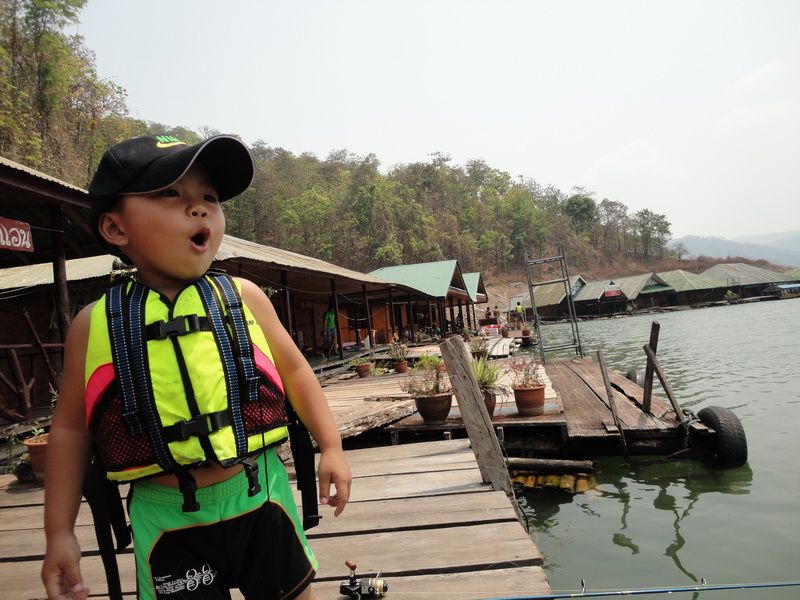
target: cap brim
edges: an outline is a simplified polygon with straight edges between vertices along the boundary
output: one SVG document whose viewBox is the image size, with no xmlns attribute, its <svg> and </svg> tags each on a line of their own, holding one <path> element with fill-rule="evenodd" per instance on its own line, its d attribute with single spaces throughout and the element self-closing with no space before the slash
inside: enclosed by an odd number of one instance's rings
<svg viewBox="0 0 800 600">
<path fill-rule="evenodd" d="M 235 137 L 222 135 L 213 137 L 201 143 L 172 152 L 154 160 L 136 180 L 133 184 L 121 190 L 120 194 L 148 193 L 163 189 L 178 181 L 195 162 L 202 164 L 209 174 L 217 190 L 221 202 L 239 195 L 249 187 L 254 175 L 254 165 L 251 153 L 244 143 Z"/>
</svg>

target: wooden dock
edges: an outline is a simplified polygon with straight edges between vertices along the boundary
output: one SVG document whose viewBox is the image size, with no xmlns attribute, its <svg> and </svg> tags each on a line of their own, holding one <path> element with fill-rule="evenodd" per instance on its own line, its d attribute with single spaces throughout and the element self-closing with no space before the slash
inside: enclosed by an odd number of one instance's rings
<svg viewBox="0 0 800 600">
<path fill-rule="evenodd" d="M 468 600 L 550 594 L 549 584 L 541 567 L 543 559 L 518 519 L 506 495 L 483 483 L 468 440 L 454 440 L 346 451 L 355 477 L 350 504 L 338 519 L 331 516 L 332 511 L 323 506 L 321 525 L 309 531 L 310 543 L 321 564 L 315 586 L 321 598 L 340 598 L 338 585 L 350 576 L 343 562 L 349 558 L 358 564 L 357 577 L 374 577 L 380 570 L 389 585 L 389 598 L 424 600 L 447 597 Z M 16 482 L 12 476 L 1 476 L 0 481 L 0 576 L 3 598 L 22 600 L 43 598 L 39 574 L 44 548 L 42 521 L 43 489 Z M 77 534 L 83 548 L 82 571 L 94 597 L 104 597 L 106 586 L 88 508 L 84 503 L 79 513 Z M 130 548 L 118 556 L 125 597 L 135 597 L 133 557 Z"/>
</svg>

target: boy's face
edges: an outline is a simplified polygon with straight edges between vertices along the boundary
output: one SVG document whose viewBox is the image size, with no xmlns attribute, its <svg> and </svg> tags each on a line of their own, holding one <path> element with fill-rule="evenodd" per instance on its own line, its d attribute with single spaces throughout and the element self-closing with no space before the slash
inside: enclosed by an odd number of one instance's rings
<svg viewBox="0 0 800 600">
<path fill-rule="evenodd" d="M 203 166 L 195 163 L 180 180 L 160 191 L 143 194 L 123 195 L 117 208 L 101 217 L 99 228 L 108 242 L 117 245 L 137 267 L 140 280 L 150 287 L 169 294 L 169 290 L 178 289 L 202 276 L 210 266 L 220 245 L 225 227 L 225 220 L 215 187 Z"/>
</svg>

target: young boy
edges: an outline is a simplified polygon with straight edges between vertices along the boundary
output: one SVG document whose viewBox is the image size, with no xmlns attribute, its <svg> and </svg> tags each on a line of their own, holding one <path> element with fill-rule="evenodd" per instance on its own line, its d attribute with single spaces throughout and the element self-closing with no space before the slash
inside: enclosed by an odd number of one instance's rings
<svg viewBox="0 0 800 600">
<path fill-rule="evenodd" d="M 114 254 L 123 255 L 137 267 L 136 281 L 119 284 L 77 315 L 68 333 L 60 397 L 50 432 L 45 493 L 45 530 L 48 543 L 41 576 L 49 599 L 86 599 L 89 593 L 79 569 L 80 550 L 74 531 L 84 479 L 94 447 L 109 479 L 132 482 L 129 514 L 134 539 L 139 599 L 229 598 L 229 588 L 239 588 L 246 598 L 317 598 L 310 585 L 316 571 L 316 561 L 306 542 L 284 469 L 273 448 L 286 438 L 285 397 L 311 433 L 321 451 L 318 469 L 320 503 L 333 506 L 338 517 L 348 501 L 352 479 L 335 422 L 315 375 L 280 322 L 268 297 L 251 281 L 207 273 L 222 240 L 225 222 L 220 204 L 248 188 L 255 168 L 247 146 L 231 136 L 217 136 L 191 147 L 170 136 L 142 136 L 119 143 L 107 150 L 89 187 L 91 205 L 90 225 L 99 241 Z"/>
</svg>

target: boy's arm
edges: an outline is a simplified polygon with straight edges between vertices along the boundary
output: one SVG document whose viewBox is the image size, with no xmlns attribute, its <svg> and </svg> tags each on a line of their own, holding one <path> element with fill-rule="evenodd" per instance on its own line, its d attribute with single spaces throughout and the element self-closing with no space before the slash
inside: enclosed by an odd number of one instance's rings
<svg viewBox="0 0 800 600">
<path fill-rule="evenodd" d="M 349 498 L 352 475 L 343 451 L 339 432 L 320 385 L 312 369 L 280 321 L 268 297 L 254 283 L 240 278 L 243 299 L 261 327 L 272 352 L 275 365 L 281 377 L 287 397 L 302 421 L 313 436 L 321 451 L 320 462 L 318 470 L 320 503 L 335 507 L 334 516 L 338 516 L 343 510 Z M 331 483 L 336 487 L 336 495 L 330 496 Z"/>
<path fill-rule="evenodd" d="M 84 368 L 89 327 L 89 306 L 77 315 L 69 329 L 64 352 L 64 366 L 59 397 L 48 439 L 45 470 L 45 530 L 47 541 L 46 552 L 41 575 L 49 599 L 85 599 L 90 591 L 84 585 L 79 566 L 80 550 L 74 531 L 74 527 L 82 496 L 82 487 L 91 449 L 91 439 L 85 425 Z"/>
</svg>

